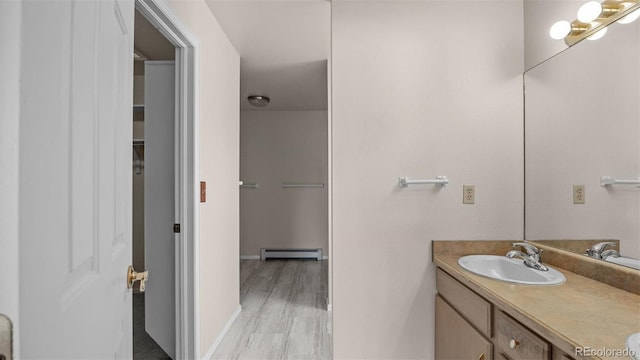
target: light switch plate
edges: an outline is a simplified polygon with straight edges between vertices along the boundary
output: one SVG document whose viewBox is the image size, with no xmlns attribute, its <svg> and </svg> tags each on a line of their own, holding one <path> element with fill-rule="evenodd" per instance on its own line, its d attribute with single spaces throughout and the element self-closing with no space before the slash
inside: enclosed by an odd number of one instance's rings
<svg viewBox="0 0 640 360">
<path fill-rule="evenodd" d="M 473 185 L 463 185 L 463 204 L 474 204 L 475 202 L 475 186 Z"/>
<path fill-rule="evenodd" d="M 585 191 L 585 186 L 583 185 L 573 185 L 573 204 L 585 204 L 585 200 L 586 196 Z"/>
<path fill-rule="evenodd" d="M 201 181 L 200 184 L 200 201 L 201 203 L 205 203 L 206 201 L 206 183 L 205 181 Z"/>
</svg>

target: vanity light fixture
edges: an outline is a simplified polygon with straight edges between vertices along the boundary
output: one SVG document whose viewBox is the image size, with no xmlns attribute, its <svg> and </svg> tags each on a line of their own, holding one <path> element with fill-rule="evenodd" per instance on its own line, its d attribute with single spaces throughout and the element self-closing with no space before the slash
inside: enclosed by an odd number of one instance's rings
<svg viewBox="0 0 640 360">
<path fill-rule="evenodd" d="M 588 24 L 596 20 L 600 15 L 602 13 L 603 7 L 601 3 L 597 1 L 589 1 L 580 7 L 577 13 L 577 18 L 580 22 Z"/>
<path fill-rule="evenodd" d="M 551 38 L 558 40 L 564 39 L 572 30 L 572 24 L 565 20 L 561 20 L 553 24 L 550 29 L 549 33 Z"/>
<path fill-rule="evenodd" d="M 556 22 L 551 28 L 549 34 L 553 39 L 558 40 L 564 39 L 569 36 L 576 36 L 583 33 L 589 29 L 589 25 L 582 23 L 577 20 L 571 23 L 565 20 Z"/>
<path fill-rule="evenodd" d="M 559 21 L 553 24 L 550 29 L 549 34 L 552 38 L 558 40 L 563 39 L 569 47 L 586 38 L 592 40 L 596 40 L 603 37 L 606 33 L 606 27 L 616 21 L 624 24 L 629 23 L 640 17 L 640 0 L 606 0 L 601 2 L 597 1 L 590 1 L 582 5 L 578 11 L 577 15 L 577 19 L 572 22 L 564 21 Z"/>
<path fill-rule="evenodd" d="M 640 10 L 635 10 L 634 12 L 630 13 L 619 20 L 617 22 L 621 24 L 628 24 L 633 22 L 636 20 L 640 17 Z"/>
<path fill-rule="evenodd" d="M 603 37 L 607 32 L 607 28 L 602 28 L 602 29 L 593 34 L 588 37 L 587 36 L 587 40 L 597 40 Z"/>
</svg>

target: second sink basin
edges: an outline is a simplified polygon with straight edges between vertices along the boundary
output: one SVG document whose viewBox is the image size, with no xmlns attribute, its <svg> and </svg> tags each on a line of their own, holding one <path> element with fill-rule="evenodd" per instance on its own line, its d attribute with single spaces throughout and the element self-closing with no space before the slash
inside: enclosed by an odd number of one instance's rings
<svg viewBox="0 0 640 360">
<path fill-rule="evenodd" d="M 626 257 L 622 256 L 618 257 L 614 257 L 610 256 L 605 259 L 606 261 L 617 264 L 633 268 L 640 270 L 640 260 Z"/>
<path fill-rule="evenodd" d="M 625 343 L 626 347 L 629 351 L 629 354 L 632 359 L 636 360 L 640 360 L 640 333 L 635 333 L 628 337 Z"/>
<path fill-rule="evenodd" d="M 458 261 L 459 265 L 471 272 L 490 278 L 503 281 L 521 284 L 534 285 L 555 285 L 563 283 L 565 279 L 564 275 L 558 271 L 551 268 L 547 271 L 541 271 L 527 267 L 522 260 L 516 259 L 510 259 L 505 256 L 489 255 L 471 255 L 462 257 Z"/>
</svg>

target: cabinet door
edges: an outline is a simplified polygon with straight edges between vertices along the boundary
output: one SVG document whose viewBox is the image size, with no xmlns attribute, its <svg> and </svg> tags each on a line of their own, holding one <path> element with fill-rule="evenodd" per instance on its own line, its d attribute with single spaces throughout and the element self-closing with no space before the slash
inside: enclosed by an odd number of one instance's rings
<svg viewBox="0 0 640 360">
<path fill-rule="evenodd" d="M 472 360 L 492 360 L 492 343 L 486 339 L 476 330 L 459 314 L 447 303 L 438 295 L 436 297 L 436 310 L 435 359 L 442 360 L 448 359 L 457 360 L 467 359 Z"/>
<path fill-rule="evenodd" d="M 575 360 L 574 358 L 569 355 L 565 353 L 560 349 L 558 347 L 552 346 L 551 352 L 552 354 L 551 359 L 554 360 Z"/>
</svg>

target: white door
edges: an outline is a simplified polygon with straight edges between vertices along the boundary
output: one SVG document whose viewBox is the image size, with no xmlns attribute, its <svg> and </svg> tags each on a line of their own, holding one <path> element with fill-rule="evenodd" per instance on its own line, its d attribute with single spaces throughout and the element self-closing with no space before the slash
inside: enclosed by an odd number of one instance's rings
<svg viewBox="0 0 640 360">
<path fill-rule="evenodd" d="M 163 349 L 171 358 L 175 359 L 176 349 L 175 316 L 176 312 L 175 289 L 175 253 L 179 234 L 174 233 L 173 228 L 177 218 L 176 214 L 175 147 L 176 122 L 175 109 L 175 66 L 173 61 L 146 61 L 145 66 L 145 265 L 150 275 L 145 292 L 145 330 Z"/>
<path fill-rule="evenodd" d="M 20 357 L 26 359 L 36 358 L 57 359 L 119 359 L 132 357 L 131 291 L 126 287 L 126 271 L 131 259 L 131 178 L 133 26 L 134 0 L 60 1 L 22 1 L 19 161 L 19 275 L 20 286 L 19 301 Z"/>
</svg>

